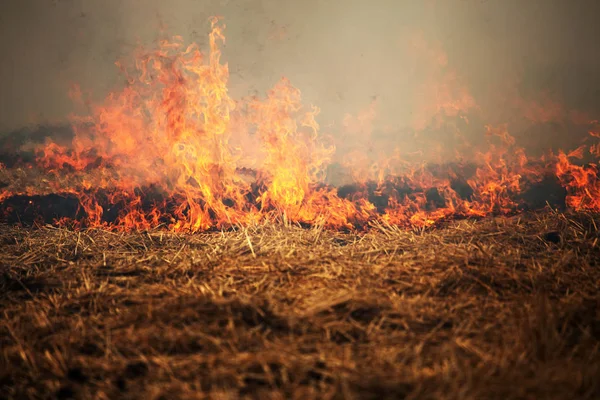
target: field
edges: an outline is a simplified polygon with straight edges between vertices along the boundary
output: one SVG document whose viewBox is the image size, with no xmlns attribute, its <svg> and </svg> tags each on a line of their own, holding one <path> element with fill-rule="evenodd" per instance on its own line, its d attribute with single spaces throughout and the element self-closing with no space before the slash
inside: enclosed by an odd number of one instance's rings
<svg viewBox="0 0 600 400">
<path fill-rule="evenodd" d="M 0 227 L 0 387 L 5 398 L 133 398 L 156 399 L 189 398 L 303 398 L 559 399 L 600 398 L 600 320 L 598 215 L 544 211 L 511 217 L 451 221 L 433 229 L 414 231 L 376 224 L 365 233 L 272 224 L 190 235 L 153 231 L 118 233 L 95 229 L 76 231 L 46 226 L 28 229 L 9 224 Z"/>
</svg>

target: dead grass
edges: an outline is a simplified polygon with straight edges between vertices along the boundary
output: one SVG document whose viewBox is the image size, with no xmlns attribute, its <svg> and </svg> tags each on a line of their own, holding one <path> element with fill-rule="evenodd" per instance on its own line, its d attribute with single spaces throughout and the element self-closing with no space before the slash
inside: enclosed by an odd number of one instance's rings
<svg viewBox="0 0 600 400">
<path fill-rule="evenodd" d="M 0 387 L 5 398 L 224 398 L 426 398 L 437 399 L 598 398 L 600 394 L 600 320 L 598 216 L 547 212 L 518 217 L 454 222 L 430 232 L 409 232 L 379 225 L 364 234 L 268 225 L 228 232 L 188 235 L 159 232 L 117 233 L 95 230 L 78 232 L 48 227 L 31 229 L 2 225 L 0 237 Z"/>
</svg>

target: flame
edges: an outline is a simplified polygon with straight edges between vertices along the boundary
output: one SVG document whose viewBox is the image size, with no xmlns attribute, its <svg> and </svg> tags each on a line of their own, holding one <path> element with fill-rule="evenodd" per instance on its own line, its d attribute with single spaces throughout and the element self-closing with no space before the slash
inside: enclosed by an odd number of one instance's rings
<svg viewBox="0 0 600 400">
<path fill-rule="evenodd" d="M 558 156 L 558 161 L 556 164 L 556 174 L 560 180 L 563 186 L 567 189 L 568 193 L 566 200 L 568 206 L 579 211 L 583 210 L 592 211 L 600 211 L 600 180 L 598 177 L 598 165 L 595 163 L 590 163 L 586 166 L 577 165 L 571 162 L 572 158 L 581 160 L 584 156 L 584 148 L 583 146 L 567 154 L 561 151 Z"/>
<path fill-rule="evenodd" d="M 221 59 L 224 25 L 214 17 L 207 56 L 194 45 L 184 46 L 181 38 L 161 42 L 154 51 L 138 50 L 133 67 L 117 63 L 127 79 L 127 86 L 110 94 L 102 104 L 87 103 L 90 115 L 73 117 L 74 139 L 69 147 L 50 141 L 37 149 L 36 168 L 42 169 L 44 178 L 26 186 L 2 189 L 0 202 L 13 195 L 57 193 L 77 198 L 85 217 L 75 222 L 76 226 L 126 230 L 142 230 L 163 227 L 175 231 L 194 232 L 269 221 L 315 224 L 333 228 L 363 228 L 376 221 L 404 227 L 425 228 L 451 217 L 479 217 L 517 212 L 522 204 L 519 196 L 526 186 L 539 181 L 550 172 L 568 192 L 567 205 L 576 210 L 600 211 L 600 183 L 597 163 L 579 164 L 572 162 L 587 156 L 600 157 L 600 145 L 594 144 L 540 160 L 531 160 L 510 134 L 506 125 L 487 127 L 488 148 L 475 154 L 476 168 L 472 176 L 450 169 L 435 171 L 423 163 L 408 162 L 399 149 L 374 149 L 373 129 L 377 102 L 356 117 L 348 115 L 344 121 L 346 143 L 342 164 L 351 170 L 356 185 L 348 193 L 324 184 L 327 168 L 337 157 L 335 145 L 329 144 L 316 121 L 320 109 L 303 105 L 300 91 L 283 77 L 263 98 L 233 100 L 228 93 L 229 68 Z M 449 69 L 446 54 L 436 48 L 430 49 L 417 39 L 415 46 L 424 49 L 435 70 L 441 73 L 441 83 L 423 86 L 426 95 L 413 125 L 419 130 L 442 117 L 466 117 L 466 113 L 477 108 L 475 101 L 455 72 Z M 550 121 L 564 114 L 555 103 L 548 109 L 539 105 L 528 108 L 526 115 L 531 120 Z M 75 86 L 70 93 L 74 99 L 83 102 L 82 90 Z M 597 139 L 600 135 L 597 123 L 591 122 L 590 138 Z M 71 220 L 60 219 L 59 224 L 74 224 Z M 8 169 L 0 163 L 0 172 L 7 173 Z M 467 168 L 459 159 L 457 166 Z"/>
</svg>

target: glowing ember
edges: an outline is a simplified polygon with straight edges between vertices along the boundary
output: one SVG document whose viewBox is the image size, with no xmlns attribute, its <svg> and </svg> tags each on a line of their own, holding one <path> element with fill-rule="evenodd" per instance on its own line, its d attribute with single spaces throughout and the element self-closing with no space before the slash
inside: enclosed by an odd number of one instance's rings
<svg viewBox="0 0 600 400">
<path fill-rule="evenodd" d="M 228 94 L 228 65 L 222 63 L 219 45 L 224 39 L 222 25 L 214 18 L 210 35 L 210 50 L 207 57 L 195 46 L 184 47 L 179 39 L 161 42 L 157 51 L 138 53 L 133 71 L 122 66 L 128 80 L 127 87 L 110 95 L 103 104 L 93 106 L 90 116 L 72 118 L 75 137 L 70 147 L 50 142 L 37 149 L 37 167 L 44 171 L 43 179 L 24 188 L 5 188 L 0 195 L 0 201 L 19 195 L 35 196 L 51 193 L 76 197 L 84 212 L 78 220 L 60 219 L 56 223 L 126 230 L 150 229 L 162 226 L 177 231 L 200 231 L 268 220 L 289 223 L 317 224 L 333 228 L 363 227 L 374 221 L 408 227 L 428 227 L 445 218 L 508 214 L 518 211 L 523 202 L 519 197 L 525 188 L 551 175 L 567 190 L 566 205 L 576 210 L 600 211 L 600 183 L 597 164 L 578 165 L 571 162 L 585 156 L 600 157 L 600 146 L 595 144 L 533 161 L 518 147 L 505 126 L 488 127 L 489 148 L 475 156 L 476 170 L 461 183 L 463 174 L 449 169 L 440 174 L 424 166 L 409 163 L 397 154 L 378 155 L 376 164 L 360 153 L 372 144 L 370 125 L 375 113 L 375 102 L 363 116 L 346 118 L 345 125 L 349 133 L 360 137 L 361 148 L 348 152 L 343 164 L 352 170 L 355 186 L 345 193 L 324 183 L 326 169 L 335 157 L 335 147 L 324 142 L 315 118 L 319 110 L 302 106 L 300 91 L 283 78 L 263 99 L 233 101 Z M 441 85 L 427 87 L 436 101 L 422 106 L 423 113 L 416 115 L 414 124 L 422 129 L 434 114 L 463 118 L 468 124 L 465 112 L 476 107 L 474 100 L 465 88 L 454 89 L 458 77 L 452 72 L 444 75 Z M 558 104 L 548 108 L 537 105 L 526 110 L 526 118 L 546 121 L 563 112 Z M 436 53 L 431 56 L 443 68 L 447 62 L 446 57 Z M 599 138 L 598 129 L 590 130 L 590 138 Z M 72 97 L 82 99 L 81 91 L 73 90 Z"/>
</svg>

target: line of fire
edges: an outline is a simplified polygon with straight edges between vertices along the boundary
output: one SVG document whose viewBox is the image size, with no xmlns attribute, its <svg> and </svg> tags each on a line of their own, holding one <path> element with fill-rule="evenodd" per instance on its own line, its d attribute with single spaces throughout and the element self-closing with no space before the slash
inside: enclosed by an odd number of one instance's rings
<svg viewBox="0 0 600 400">
<path fill-rule="evenodd" d="M 75 0 L 45 4 L 31 0 L 0 5 L 1 42 L 0 93 L 0 387 L 5 398 L 322 399 L 580 399 L 600 399 L 600 234 L 600 57 L 595 2 L 530 1 L 357 1 L 193 1 L 158 2 Z"/>
</svg>

